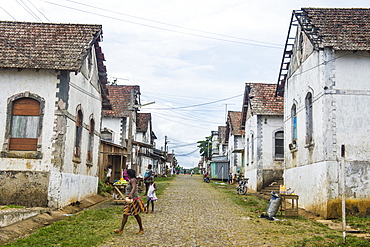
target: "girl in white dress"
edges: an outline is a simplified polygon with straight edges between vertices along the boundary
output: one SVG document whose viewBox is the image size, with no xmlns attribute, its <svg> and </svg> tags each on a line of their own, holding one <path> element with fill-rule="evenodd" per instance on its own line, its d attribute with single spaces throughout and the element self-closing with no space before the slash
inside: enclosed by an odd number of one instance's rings
<svg viewBox="0 0 370 247">
<path fill-rule="evenodd" d="M 147 197 L 147 206 L 146 204 L 147 210 L 147 214 L 149 211 L 149 206 L 151 202 L 152 208 L 151 214 L 152 213 L 154 212 L 154 201 L 156 201 L 159 199 L 156 196 L 155 190 L 156 191 L 157 189 L 156 184 L 152 181 L 151 180 L 149 187 Z"/>
</svg>

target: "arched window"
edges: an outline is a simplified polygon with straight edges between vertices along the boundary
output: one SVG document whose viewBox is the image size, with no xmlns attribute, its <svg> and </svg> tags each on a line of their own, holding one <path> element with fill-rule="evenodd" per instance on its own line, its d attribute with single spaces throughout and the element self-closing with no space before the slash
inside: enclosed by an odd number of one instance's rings
<svg viewBox="0 0 370 247">
<path fill-rule="evenodd" d="M 306 96 L 305 100 L 306 118 L 306 143 L 308 144 L 312 142 L 313 125 L 312 106 L 312 94 L 310 93 L 309 92 Z"/>
<path fill-rule="evenodd" d="M 30 98 L 21 98 L 14 101 L 12 105 L 11 124 L 10 136 L 9 143 L 9 150 L 30 151 L 37 151 L 37 143 L 39 134 L 40 122 L 40 102 L 34 99 Z"/>
<path fill-rule="evenodd" d="M 291 111 L 292 130 L 292 139 L 293 141 L 297 139 L 297 113 L 296 106 L 297 105 L 293 104 Z"/>
<path fill-rule="evenodd" d="M 94 134 L 95 124 L 94 119 L 90 119 L 89 137 L 88 152 L 87 159 L 88 161 L 92 161 L 93 156 L 94 140 Z"/>
<path fill-rule="evenodd" d="M 284 132 L 282 131 L 279 131 L 275 132 L 275 137 L 274 135 L 275 141 L 275 159 L 283 159 L 284 157 Z"/>
<path fill-rule="evenodd" d="M 75 141 L 74 152 L 74 156 L 79 158 L 81 153 L 81 148 L 80 150 L 81 144 L 82 135 L 83 125 L 83 115 L 81 110 L 78 110 L 77 114 L 76 123 L 76 134 Z"/>
</svg>

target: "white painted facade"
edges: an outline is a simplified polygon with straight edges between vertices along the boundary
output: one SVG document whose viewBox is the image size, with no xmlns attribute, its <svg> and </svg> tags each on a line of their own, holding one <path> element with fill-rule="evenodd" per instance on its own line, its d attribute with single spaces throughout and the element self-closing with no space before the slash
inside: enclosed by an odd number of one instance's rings
<svg viewBox="0 0 370 247">
<path fill-rule="evenodd" d="M 248 186 L 253 190 L 258 191 L 267 186 L 276 179 L 282 178 L 284 158 L 278 157 L 275 153 L 275 134 L 279 131 L 283 131 L 283 120 L 282 116 L 272 115 L 252 115 L 246 120 L 245 127 L 245 143 L 246 143 L 244 152 L 245 154 L 245 177 L 249 178 Z"/>
<path fill-rule="evenodd" d="M 239 171 L 240 173 L 244 169 L 243 156 L 242 152 L 239 152 L 244 149 L 244 137 L 245 136 L 229 134 L 228 147 L 228 151 L 227 153 L 230 166 L 230 173 L 235 174 Z"/>
<path fill-rule="evenodd" d="M 301 207 L 329 218 L 340 216 L 339 212 L 341 191 L 340 182 L 343 178 L 339 174 L 340 161 L 345 160 L 345 195 L 349 203 L 356 206 L 361 213 L 367 210 L 360 205 L 365 205 L 370 199 L 370 143 L 366 140 L 370 140 L 370 113 L 366 110 L 370 105 L 370 58 L 367 51 L 337 51 L 330 48 L 324 48 L 315 50 L 304 35 L 304 48 L 301 54 L 296 48 L 284 90 L 284 103 L 285 155 L 285 169 L 284 178 L 286 186 L 291 188 L 300 196 L 299 201 Z M 311 130 L 307 129 L 308 118 L 305 100 L 308 94 L 312 94 L 312 125 Z M 292 105 L 296 105 L 297 129 L 297 138 L 293 137 Z M 312 136 L 312 140 L 308 139 L 309 131 Z M 342 152 L 342 145 L 346 149 Z"/>
<path fill-rule="evenodd" d="M 40 193 L 40 204 L 54 208 L 58 208 L 83 199 L 97 193 L 97 184 L 98 154 L 100 138 L 99 131 L 102 103 L 98 78 L 96 59 L 89 60 L 90 66 L 86 68 L 87 57 L 80 73 L 50 70 L 19 69 L 1 69 L 0 74 L 0 82 L 2 86 L 0 101 L 0 139 L 2 154 L 0 159 L 1 171 L 10 172 L 41 174 L 42 179 L 38 181 L 35 176 L 35 182 L 40 184 L 40 188 L 35 188 L 35 193 Z M 9 151 L 5 131 L 9 127 L 6 121 L 10 121 L 9 104 L 15 97 L 28 97 L 29 95 L 38 96 L 44 104 L 41 132 L 38 142 L 38 152 L 30 151 Z M 81 154 L 79 159 L 74 158 L 74 148 L 76 132 L 76 117 L 78 108 L 83 112 L 83 127 L 81 139 Z M 87 157 L 89 138 L 90 119 L 94 120 L 95 124 L 92 153 L 92 160 L 88 162 Z M 28 181 L 23 178 L 13 185 L 16 194 L 23 186 L 28 186 L 33 181 Z M 92 47 L 89 51 L 95 59 L 95 51 Z M 35 152 L 39 156 L 35 158 L 28 157 L 35 156 Z"/>
</svg>

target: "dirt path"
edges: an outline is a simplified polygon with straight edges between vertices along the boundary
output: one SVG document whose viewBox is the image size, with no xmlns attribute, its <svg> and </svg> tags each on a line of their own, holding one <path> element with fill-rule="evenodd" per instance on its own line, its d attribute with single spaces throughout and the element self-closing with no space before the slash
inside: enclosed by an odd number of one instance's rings
<svg viewBox="0 0 370 247">
<path fill-rule="evenodd" d="M 267 232 L 271 229 L 273 222 L 261 219 L 253 215 L 248 215 L 242 208 L 235 205 L 219 191 L 213 188 L 210 184 L 204 183 L 202 179 L 198 176 L 184 176 L 180 175 L 175 178 L 171 185 L 156 203 L 156 212 L 153 214 L 143 215 L 143 219 L 145 231 L 144 235 L 137 235 L 138 227 L 135 222 L 125 229 L 123 235 L 113 235 L 111 239 L 101 246 L 105 247 L 112 246 L 287 246 L 284 243 L 284 238 L 269 237 Z"/>
</svg>

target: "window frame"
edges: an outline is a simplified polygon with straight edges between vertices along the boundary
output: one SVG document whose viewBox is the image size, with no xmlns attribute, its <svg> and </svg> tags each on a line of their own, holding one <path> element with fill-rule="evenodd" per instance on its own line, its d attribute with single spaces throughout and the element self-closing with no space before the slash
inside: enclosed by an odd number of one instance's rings
<svg viewBox="0 0 370 247">
<path fill-rule="evenodd" d="M 293 142 L 297 140 L 298 135 L 297 131 L 298 127 L 297 118 L 297 108 L 295 102 L 292 106 L 291 111 L 291 128 L 292 140 Z"/>
<path fill-rule="evenodd" d="M 93 159 L 94 141 L 95 127 L 95 123 L 94 118 L 90 118 L 89 133 L 89 138 L 87 154 L 87 161 L 91 163 Z"/>
<path fill-rule="evenodd" d="M 284 160 L 284 142 L 284 131 L 283 129 L 279 129 L 275 131 L 274 130 L 273 136 L 274 142 L 273 142 L 274 144 L 273 148 L 274 152 L 274 159 L 277 160 Z M 278 154 L 277 149 L 278 147 L 282 148 L 282 154 L 281 152 L 282 157 L 278 157 L 277 154 Z M 281 140 L 283 141 L 281 145 L 278 146 L 278 144 L 277 140 Z M 279 134 L 282 133 L 282 138 L 277 138 L 277 134 Z"/>
<path fill-rule="evenodd" d="M 43 123 L 45 107 L 45 100 L 37 94 L 32 93 L 26 92 L 19 93 L 12 96 L 7 99 L 7 109 L 5 131 L 5 135 L 4 139 L 3 148 L 1 152 L 1 158 L 13 158 L 34 159 L 41 159 L 43 156 L 41 152 L 42 148 L 41 138 L 43 129 Z M 10 146 L 11 144 L 11 138 L 13 115 L 13 106 L 15 101 L 25 98 L 37 101 L 39 105 L 39 115 L 36 138 L 34 138 L 36 148 L 33 148 L 33 150 L 12 150 Z"/>
<path fill-rule="evenodd" d="M 75 126 L 75 139 L 73 152 L 73 156 L 76 158 L 80 158 L 81 156 L 81 146 L 83 131 L 83 114 L 81 109 L 79 109 L 77 110 Z"/>
<path fill-rule="evenodd" d="M 313 141 L 313 97 L 311 92 L 308 92 L 305 98 L 305 102 L 306 118 L 306 144 L 311 144 Z"/>
</svg>

